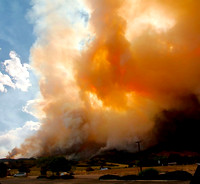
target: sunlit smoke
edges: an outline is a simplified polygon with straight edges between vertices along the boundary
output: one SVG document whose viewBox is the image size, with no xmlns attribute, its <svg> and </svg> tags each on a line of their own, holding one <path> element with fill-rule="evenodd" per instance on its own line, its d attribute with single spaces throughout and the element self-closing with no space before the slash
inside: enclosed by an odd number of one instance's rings
<svg viewBox="0 0 200 184">
<path fill-rule="evenodd" d="M 180 109 L 184 103 L 184 98 L 192 94 L 198 97 L 200 88 L 200 37 L 199 12 L 200 2 L 193 0 L 170 0 L 166 1 L 152 0 L 125 0 L 101 0 L 73 1 L 39 1 L 34 0 L 30 16 L 35 24 L 35 30 L 38 39 L 32 48 L 31 54 L 32 64 L 40 76 L 40 87 L 42 98 L 34 108 L 40 109 L 44 115 L 40 117 L 41 127 L 35 135 L 27 139 L 18 149 L 14 149 L 14 153 L 10 155 L 33 156 L 63 154 L 79 156 L 89 156 L 101 149 L 124 149 L 135 152 L 135 142 L 138 138 L 143 139 L 143 147 L 147 148 L 157 142 L 153 132 L 158 114 L 165 109 Z"/>
</svg>

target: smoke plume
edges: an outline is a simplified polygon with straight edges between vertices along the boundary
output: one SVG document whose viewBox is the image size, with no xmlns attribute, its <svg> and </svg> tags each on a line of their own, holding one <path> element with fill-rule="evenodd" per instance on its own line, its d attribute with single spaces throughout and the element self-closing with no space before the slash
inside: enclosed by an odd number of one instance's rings
<svg viewBox="0 0 200 184">
<path fill-rule="evenodd" d="M 166 1 L 156 0 L 103 0 L 71 1 L 40 1 L 34 0 L 32 9 L 29 14 L 35 26 L 35 32 L 37 36 L 37 40 L 31 51 L 32 64 L 40 78 L 40 90 L 42 98 L 34 107 L 39 110 L 41 126 L 37 133 L 28 139 L 10 155 L 35 156 L 58 154 L 65 154 L 73 156 L 89 156 L 96 153 L 100 150 L 116 148 L 120 150 L 124 149 L 135 152 L 136 146 L 135 142 L 139 139 L 143 139 L 143 149 L 155 144 L 160 140 L 165 141 L 169 139 L 170 134 L 176 135 L 177 130 L 179 135 L 184 136 L 179 127 L 183 124 L 176 117 L 184 119 L 184 127 L 189 126 L 189 122 L 199 111 L 200 71 L 200 31 L 199 16 L 200 1 L 192 0 L 170 0 Z M 196 117 L 194 125 L 198 125 L 200 117 Z M 189 113 L 182 117 L 187 112 Z"/>
</svg>

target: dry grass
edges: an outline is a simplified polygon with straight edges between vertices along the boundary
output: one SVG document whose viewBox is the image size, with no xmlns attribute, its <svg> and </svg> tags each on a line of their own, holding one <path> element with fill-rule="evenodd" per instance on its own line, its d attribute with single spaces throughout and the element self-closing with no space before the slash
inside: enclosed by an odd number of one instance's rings
<svg viewBox="0 0 200 184">
<path fill-rule="evenodd" d="M 95 170 L 93 171 L 86 172 L 87 167 L 74 167 L 73 170 L 74 174 L 77 175 L 99 175 L 112 174 L 116 174 L 121 176 L 126 175 L 130 175 L 134 174 L 137 175 L 140 171 L 141 170 L 137 167 L 133 168 L 127 168 L 127 165 L 119 164 L 120 165 L 115 165 L 117 166 L 109 167 L 112 169 L 104 170 L 100 170 L 100 166 L 93 166 L 91 167 Z M 150 168 L 154 168 L 157 170 L 161 173 L 162 173 L 179 170 L 186 171 L 192 174 L 194 174 L 195 171 L 197 167 L 196 163 L 192 165 L 182 165 L 166 166 L 162 166 L 152 167 Z M 30 172 L 29 175 L 30 176 L 39 176 L 40 174 L 40 168 L 36 167 L 32 167 Z M 11 170 L 11 174 L 19 173 L 18 172 L 18 170 L 14 169 L 15 170 Z M 53 173 L 49 171 L 47 173 L 48 177 L 49 176 Z M 146 169 L 148 167 L 143 167 L 143 169 Z"/>
<path fill-rule="evenodd" d="M 94 171 L 87 172 L 84 170 L 88 167 L 77 167 L 75 171 L 74 170 L 75 175 L 75 179 L 71 180 L 46 180 L 48 179 L 37 180 L 35 177 L 40 175 L 40 168 L 35 167 L 31 168 L 31 171 L 28 178 L 16 178 L 11 176 L 6 178 L 0 179 L 0 183 L 7 184 L 52 184 L 56 183 L 61 184 L 67 183 L 76 184 L 86 184 L 84 183 L 90 184 L 94 183 L 98 184 L 103 183 L 113 183 L 113 181 L 100 181 L 99 182 L 98 177 L 105 174 L 110 174 L 125 175 L 138 174 L 139 172 L 139 168 L 122 168 L 126 166 L 124 165 L 120 165 L 116 166 L 111 168 L 113 169 L 105 170 L 101 170 L 100 171 L 99 166 L 93 167 Z M 191 173 L 192 175 L 195 172 L 197 165 L 193 164 L 195 165 L 184 165 L 166 166 L 152 167 L 158 170 L 160 172 L 166 172 L 180 170 L 186 171 Z M 157 180 L 156 182 L 152 181 L 128 181 L 125 183 L 134 184 L 158 184 Z M 172 184 L 189 184 L 190 181 L 165 181 L 161 182 L 161 180 L 159 183 Z M 124 184 L 124 181 L 117 181 L 114 183 L 123 184 Z M 17 172 L 17 170 L 13 170 L 12 172 Z M 50 172 L 47 174 L 51 174 Z"/>
<path fill-rule="evenodd" d="M 126 175 L 136 174 L 137 175 L 140 171 L 141 170 L 137 167 L 133 168 L 122 168 L 118 167 L 120 168 L 115 168 L 107 170 L 103 170 L 97 169 L 93 171 L 86 172 L 85 169 L 81 170 L 80 169 L 75 171 L 74 173 L 78 175 L 99 175 L 112 174 L 116 174 L 121 176 Z M 195 171 L 197 167 L 197 165 L 195 164 L 191 165 L 180 165 L 168 166 L 164 166 L 150 167 L 157 170 L 161 173 L 167 172 L 180 170 L 182 171 L 186 171 L 192 174 L 194 174 Z M 143 167 L 143 169 L 146 169 L 148 167 Z"/>
</svg>

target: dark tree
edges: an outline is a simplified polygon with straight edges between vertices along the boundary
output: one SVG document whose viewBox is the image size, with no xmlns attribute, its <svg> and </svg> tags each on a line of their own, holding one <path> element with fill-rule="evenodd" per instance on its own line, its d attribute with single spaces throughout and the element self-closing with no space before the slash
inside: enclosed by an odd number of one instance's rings
<svg viewBox="0 0 200 184">
<path fill-rule="evenodd" d="M 0 177 L 6 177 L 7 175 L 7 165 L 3 163 L 0 163 Z"/>
<path fill-rule="evenodd" d="M 42 176 L 46 176 L 47 175 L 48 167 L 49 169 L 49 164 L 51 160 L 51 158 L 49 157 L 42 157 L 38 159 L 37 162 L 37 166 L 41 168 L 41 170 L 40 171 Z"/>
<path fill-rule="evenodd" d="M 59 176 L 59 172 L 65 171 L 66 172 L 71 170 L 71 164 L 66 158 L 62 157 L 41 157 L 43 158 L 39 158 L 37 163 L 38 167 L 41 167 L 41 175 L 46 175 L 47 170 L 48 171 L 52 171 L 54 175 L 55 172 L 57 176 Z"/>
<path fill-rule="evenodd" d="M 53 173 L 56 172 L 56 175 L 59 176 L 59 172 L 65 171 L 66 172 L 71 170 L 71 164 L 66 158 L 62 157 L 53 157 L 50 162 L 49 165 L 49 170 L 53 172 Z"/>
<path fill-rule="evenodd" d="M 25 166 L 26 165 L 21 165 L 18 170 L 20 172 L 30 173 L 30 171 L 29 167 Z"/>
</svg>

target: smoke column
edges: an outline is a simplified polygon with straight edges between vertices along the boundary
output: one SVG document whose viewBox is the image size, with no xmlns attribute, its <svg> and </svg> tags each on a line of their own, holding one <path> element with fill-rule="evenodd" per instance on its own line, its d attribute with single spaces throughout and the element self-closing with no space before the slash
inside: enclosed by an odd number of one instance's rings
<svg viewBox="0 0 200 184">
<path fill-rule="evenodd" d="M 180 116 L 190 109 L 194 109 L 187 116 L 195 116 L 199 111 L 199 103 L 200 81 L 200 34 L 199 13 L 200 2 L 195 0 L 170 0 L 166 1 L 158 0 L 99 0 L 73 1 L 61 0 L 57 1 L 33 0 L 33 7 L 29 15 L 35 25 L 35 32 L 38 38 L 31 51 L 32 64 L 40 78 L 41 98 L 34 107 L 38 111 L 41 127 L 35 135 L 27 139 L 19 148 L 15 148 L 9 155 L 34 156 L 61 154 L 83 157 L 92 155 L 101 150 L 116 148 L 120 150 L 125 149 L 131 151 L 136 149 L 135 141 L 142 138 L 144 148 L 156 144 L 161 136 L 165 140 L 165 134 L 177 132 L 176 115 Z M 171 131 L 168 127 L 172 124 L 175 128 Z M 79 13 L 83 16 L 75 16 Z M 185 127 L 189 126 L 186 121 Z"/>
</svg>

